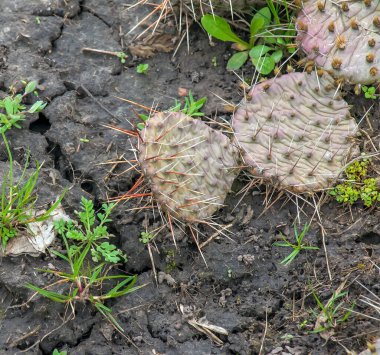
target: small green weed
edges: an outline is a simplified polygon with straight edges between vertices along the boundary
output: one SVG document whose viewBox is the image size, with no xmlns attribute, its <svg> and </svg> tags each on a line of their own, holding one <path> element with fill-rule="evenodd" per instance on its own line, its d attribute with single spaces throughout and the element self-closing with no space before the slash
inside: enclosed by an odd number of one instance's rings
<svg viewBox="0 0 380 355">
<path fill-rule="evenodd" d="M 38 163 L 35 171 L 28 177 L 26 177 L 26 172 L 29 165 L 29 155 L 28 155 L 22 172 L 17 182 L 15 180 L 13 168 L 13 159 L 8 142 L 4 133 L 1 133 L 8 154 L 9 166 L 9 171 L 5 176 L 1 184 L 0 209 L 0 238 L 2 247 L 4 250 L 10 238 L 17 237 L 20 231 L 28 228 L 28 224 L 35 222 L 40 222 L 48 219 L 53 212 L 58 206 L 64 196 L 64 192 L 46 212 L 36 214 L 35 207 L 38 198 L 35 193 L 35 189 L 38 179 L 41 167 Z"/>
<path fill-rule="evenodd" d="M 178 112 L 180 111 L 189 116 L 193 117 L 197 117 L 204 116 L 204 113 L 200 111 L 206 102 L 208 98 L 204 97 L 198 100 L 195 100 L 193 95 L 191 91 L 189 91 L 188 97 L 185 97 L 185 102 L 184 104 L 176 100 L 175 105 L 168 110 L 172 112 Z M 145 123 L 149 118 L 149 116 L 144 114 L 138 114 L 139 118 L 144 122 L 137 123 L 137 128 L 140 130 L 144 129 Z"/>
<path fill-rule="evenodd" d="M 66 221 L 62 220 L 54 222 L 54 225 L 59 235 L 68 239 L 76 242 L 76 244 L 70 246 L 72 253 L 79 247 L 90 245 L 90 250 L 93 262 L 98 262 L 103 261 L 111 263 L 118 263 L 127 259 L 123 252 L 114 245 L 104 240 L 112 237 L 105 224 L 111 221 L 109 216 L 115 204 L 102 204 L 102 212 L 95 214 L 93 202 L 82 197 L 81 202 L 81 211 L 75 213 L 78 215 L 81 224 L 76 221 Z M 96 225 L 96 216 L 100 222 Z"/>
<path fill-rule="evenodd" d="M 143 63 L 138 65 L 137 64 L 136 71 L 137 73 L 142 74 L 147 74 L 149 69 L 149 64 Z"/>
<path fill-rule="evenodd" d="M 347 311 L 344 306 L 347 302 L 342 299 L 347 298 L 349 292 L 334 292 L 332 296 L 326 304 L 324 305 L 317 295 L 313 289 L 310 289 L 316 302 L 321 311 L 321 315 L 317 316 L 317 321 L 315 329 L 310 333 L 319 333 L 330 330 L 336 328 L 340 324 L 344 323 L 348 319 L 351 314 L 354 307 L 356 306 L 354 302 Z"/>
<path fill-rule="evenodd" d="M 167 250 L 166 252 L 166 256 L 165 260 L 166 262 L 165 271 L 166 273 L 170 273 L 177 268 L 177 264 L 175 260 L 175 251 L 173 250 Z"/>
<path fill-rule="evenodd" d="M 303 229 L 299 235 L 295 224 L 294 227 L 294 233 L 297 244 L 294 244 L 289 241 L 285 236 L 281 234 L 282 242 L 277 242 L 273 243 L 274 246 L 285 247 L 289 247 L 293 249 L 291 253 L 281 261 L 281 264 L 288 265 L 292 262 L 302 249 L 303 250 L 317 250 L 320 248 L 312 246 L 308 246 L 304 244 L 302 244 L 302 242 L 305 236 L 309 230 L 310 225 L 306 223 Z"/>
<path fill-rule="evenodd" d="M 81 206 L 83 211 L 77 213 L 83 226 L 73 222 L 60 222 L 55 225 L 62 238 L 66 250 L 65 254 L 54 250 L 50 251 L 68 264 L 69 271 L 61 271 L 46 269 L 38 269 L 38 271 L 51 274 L 58 277 L 57 281 L 43 288 L 38 287 L 32 284 L 27 284 L 26 287 L 53 301 L 66 304 L 74 311 L 74 306 L 77 301 L 88 302 L 94 306 L 102 315 L 120 331 L 124 331 L 112 314 L 112 309 L 104 304 L 106 300 L 123 296 L 134 291 L 143 286 L 133 287 L 137 279 L 136 275 L 132 276 L 120 274 L 116 275 L 108 275 L 114 263 L 125 259 L 121 251 L 107 242 L 100 243 L 99 240 L 111 237 L 104 224 L 110 221 L 108 217 L 114 205 L 103 205 L 101 213 L 96 213 L 100 223 L 94 228 L 96 218 L 92 201 L 82 198 Z M 56 285 L 69 285 L 64 292 L 52 290 Z M 109 291 L 104 291 L 105 287 Z"/>
<path fill-rule="evenodd" d="M 211 14 L 204 15 L 201 20 L 202 25 L 209 35 L 225 42 L 233 42 L 233 48 L 239 50 L 229 60 L 227 64 L 227 69 L 232 70 L 237 70 L 250 58 L 257 71 L 261 74 L 266 75 L 272 72 L 277 64 L 281 61 L 284 55 L 284 50 L 292 54 L 295 50 L 294 45 L 292 41 L 296 34 L 294 25 L 290 22 L 290 16 L 286 2 L 282 3 L 285 10 L 287 23 L 282 26 L 279 16 L 280 7 L 274 4 L 272 0 L 267 0 L 268 6 L 261 9 L 254 15 L 250 23 L 250 38 L 248 42 L 242 39 L 233 32 L 229 24 L 224 18 Z"/>
<path fill-rule="evenodd" d="M 368 169 L 370 161 L 366 159 L 359 161 L 352 162 L 346 169 L 345 174 L 347 178 L 343 183 L 336 186 L 328 193 L 335 198 L 337 202 L 351 205 L 361 199 L 366 207 L 370 207 L 378 201 L 380 201 L 380 196 L 377 185 L 376 178 L 368 178 Z"/>
<path fill-rule="evenodd" d="M 369 86 L 362 86 L 362 90 L 364 94 L 365 98 L 370 99 L 377 99 L 379 95 L 377 94 L 376 93 L 376 88 L 372 86 L 368 87 Z"/>
<path fill-rule="evenodd" d="M 126 53 L 122 52 L 115 52 L 117 58 L 120 60 L 121 64 L 125 64 L 126 62 L 126 58 L 128 57 Z"/>
<path fill-rule="evenodd" d="M 37 83 L 32 81 L 28 83 L 24 82 L 25 86 L 24 93 L 22 94 L 13 94 L 4 98 L 5 99 L 0 100 L 0 133 L 4 133 L 13 127 L 21 128 L 19 124 L 21 121 L 25 120 L 25 115 L 28 113 L 36 113 L 41 111 L 45 108 L 46 104 L 42 101 L 36 101 L 28 110 L 22 103 L 22 101 L 28 94 L 33 93 L 37 96 L 36 87 Z"/>
<path fill-rule="evenodd" d="M 141 232 L 141 238 L 140 236 L 139 241 L 145 245 L 149 243 L 154 237 L 154 235 L 148 232 Z"/>
<path fill-rule="evenodd" d="M 66 355 L 68 354 L 67 351 L 59 351 L 58 349 L 54 349 L 52 353 L 52 355 Z"/>
<path fill-rule="evenodd" d="M 168 111 L 178 112 L 180 111 L 189 116 L 193 117 L 197 117 L 204 116 L 204 113 L 200 111 L 201 109 L 204 105 L 206 103 L 207 99 L 208 98 L 204 97 L 196 101 L 193 96 L 193 95 L 190 89 L 188 96 L 189 97 L 185 97 L 185 102 L 183 108 L 181 103 L 176 100 L 174 107 L 173 107 Z"/>
</svg>

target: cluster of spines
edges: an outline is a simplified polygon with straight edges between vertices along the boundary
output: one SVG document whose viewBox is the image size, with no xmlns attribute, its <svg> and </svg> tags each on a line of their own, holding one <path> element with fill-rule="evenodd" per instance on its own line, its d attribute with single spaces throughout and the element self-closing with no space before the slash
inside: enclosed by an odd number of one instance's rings
<svg viewBox="0 0 380 355">
<path fill-rule="evenodd" d="M 349 40 L 345 34 L 339 33 L 337 32 L 335 20 L 333 20 L 328 23 L 327 28 L 330 33 L 336 34 L 335 41 L 335 48 L 337 49 L 335 55 L 330 60 L 331 68 L 339 73 L 344 63 L 346 55 L 345 52 Z M 379 69 L 375 64 L 376 53 L 373 50 L 376 44 L 376 40 L 373 35 L 368 39 L 366 39 L 368 51 L 363 54 L 363 60 L 370 65 L 373 64 L 368 69 L 368 76 L 375 79 L 379 73 Z M 359 31 L 361 24 L 356 18 L 347 18 L 349 28 L 354 32 L 352 35 L 356 37 L 360 35 Z M 333 3 L 333 7 L 340 8 L 343 14 L 342 21 L 344 21 L 346 14 L 348 14 L 350 10 L 350 3 L 348 2 Z M 307 33 L 309 28 L 307 23 L 302 20 L 297 20 L 297 28 L 300 33 Z M 326 10 L 326 1 L 318 1 L 315 6 L 319 12 L 324 13 Z M 373 26 L 380 29 L 380 17 L 377 15 L 373 15 L 372 22 Z M 320 52 L 319 47 L 316 43 L 312 49 L 315 54 L 324 56 L 326 55 Z M 370 0 L 364 0 L 363 3 L 366 8 L 371 8 L 374 3 Z"/>
</svg>

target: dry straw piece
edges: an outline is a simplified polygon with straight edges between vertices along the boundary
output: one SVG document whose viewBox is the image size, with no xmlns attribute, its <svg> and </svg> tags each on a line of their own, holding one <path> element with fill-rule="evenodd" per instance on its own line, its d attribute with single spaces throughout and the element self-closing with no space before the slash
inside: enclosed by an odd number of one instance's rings
<svg viewBox="0 0 380 355">
<path fill-rule="evenodd" d="M 232 125 L 235 132 L 235 140 L 242 150 L 245 164 L 251 168 L 251 172 L 275 184 L 279 187 L 295 192 L 312 192 L 329 188 L 341 172 L 355 147 L 355 137 L 357 130 L 357 125 L 354 119 L 350 116 L 348 104 L 343 100 L 331 77 L 326 73 L 319 71 L 310 73 L 293 73 L 269 80 L 255 86 L 234 114 Z"/>
<path fill-rule="evenodd" d="M 229 138 L 219 131 L 213 129 L 200 120 L 192 118 L 180 112 L 161 112 L 156 114 L 148 120 L 146 126 L 140 133 L 138 148 L 138 159 L 146 180 L 155 200 L 163 211 L 178 220 L 192 223 L 206 221 L 222 206 L 227 195 L 238 172 L 238 149 L 231 143 Z"/>
<path fill-rule="evenodd" d="M 308 59 L 314 61 L 316 65 L 330 71 L 334 77 L 345 78 L 351 83 L 371 84 L 380 80 L 380 1 L 324 1 L 307 0 L 303 2 L 303 7 L 299 13 L 296 25 L 298 32 L 298 41 L 301 47 L 306 54 Z"/>
</svg>

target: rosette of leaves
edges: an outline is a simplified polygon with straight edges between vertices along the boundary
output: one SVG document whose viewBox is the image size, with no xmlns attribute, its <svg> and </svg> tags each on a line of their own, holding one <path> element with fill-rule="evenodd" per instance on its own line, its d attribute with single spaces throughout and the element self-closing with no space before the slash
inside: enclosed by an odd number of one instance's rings
<svg viewBox="0 0 380 355">
<path fill-rule="evenodd" d="M 292 39 L 295 35 L 294 25 L 290 23 L 282 25 L 276 9 L 273 7 L 265 7 L 256 12 L 250 23 L 249 30 L 250 35 L 248 40 L 242 40 L 232 29 L 226 19 L 212 14 L 207 14 L 202 17 L 201 21 L 202 25 L 209 35 L 225 42 L 232 42 L 234 49 L 239 50 L 229 60 L 227 64 L 227 69 L 232 70 L 236 70 L 243 66 L 250 59 L 258 72 L 263 75 L 271 73 L 284 56 L 286 52 L 293 53 L 295 49 L 292 43 Z"/>
</svg>

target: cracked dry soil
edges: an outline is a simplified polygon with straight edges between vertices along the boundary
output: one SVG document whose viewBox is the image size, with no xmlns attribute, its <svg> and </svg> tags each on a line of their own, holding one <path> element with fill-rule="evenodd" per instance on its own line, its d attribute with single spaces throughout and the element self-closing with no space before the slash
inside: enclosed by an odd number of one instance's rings
<svg viewBox="0 0 380 355">
<path fill-rule="evenodd" d="M 128 211 L 136 203 L 131 201 L 115 209 L 110 227 L 119 246 L 128 254 L 129 260 L 122 268 L 127 272 L 139 274 L 139 283 L 148 285 L 134 293 L 109 303 L 124 329 L 128 339 L 121 336 L 97 313 L 86 304 L 77 304 L 75 320 L 64 323 L 65 307 L 40 297 L 19 308 L 32 294 L 24 286 L 28 281 L 43 287 L 50 280 L 36 270 L 51 264 L 59 268 L 61 262 L 48 254 L 35 258 L 27 255 L 0 260 L 0 354 L 51 354 L 54 349 L 67 350 L 69 355 L 96 354 L 258 354 L 261 348 L 262 354 L 345 354 L 344 348 L 357 351 L 364 350 L 367 342 L 380 335 L 379 322 L 353 314 L 346 322 L 337 328 L 333 340 L 326 341 L 318 334 L 308 333 L 303 325 L 316 323 L 311 310 L 319 311 L 307 285 L 313 284 L 322 302 L 326 302 L 343 280 L 347 281 L 350 302 L 367 292 L 356 283 L 355 278 L 376 293 L 380 292 L 379 273 L 370 260 L 379 265 L 380 239 L 379 211 L 354 205 L 351 213 L 331 200 L 322 206 L 321 214 L 326 230 L 326 245 L 332 280 L 328 275 L 320 228 L 315 222 L 306 237 L 306 242 L 321 247 L 318 251 L 302 252 L 288 268 L 279 264 L 289 251 L 271 246 L 281 233 L 292 237 L 292 225 L 299 211 L 294 202 L 281 197 L 264 214 L 265 186 L 250 190 L 235 209 L 241 197 L 232 193 L 217 217 L 222 224 L 232 223 L 232 238 L 218 237 L 204 248 L 205 265 L 190 236 L 176 230 L 178 249 L 174 247 L 169 231 L 159 236 L 156 242 L 158 249 L 153 255 L 157 270 L 171 275 L 170 281 L 155 285 L 148 250 L 138 239 L 145 226 L 155 223 L 151 214 Z M 138 176 L 133 170 L 125 173 L 123 163 L 114 167 L 99 164 L 123 158 L 133 160 L 132 143 L 125 135 L 101 126 L 108 123 L 128 128 L 127 120 L 134 120 L 132 106 L 114 97 L 124 97 L 148 106 L 154 104 L 163 109 L 171 106 L 180 86 L 192 90 L 198 97 L 207 96 L 206 114 L 216 114 L 229 120 L 214 93 L 237 104 L 241 98 L 238 79 L 224 69 L 231 52 L 222 42 L 210 49 L 207 37 L 195 24 L 191 29 L 189 54 L 183 44 L 176 55 L 162 53 L 143 61 L 151 65 L 148 75 L 137 74 L 135 69 L 138 62 L 130 58 L 124 66 L 114 57 L 82 53 L 83 46 L 113 51 L 124 51 L 130 38 L 126 34 L 145 14 L 144 10 L 126 11 L 124 0 L 0 0 L 0 95 L 5 95 L 9 87 L 22 79 L 37 81 L 41 99 L 49 103 L 43 113 L 29 117 L 21 129 L 11 131 L 8 135 L 15 160 L 23 165 L 27 150 L 31 151 L 31 158 L 44 163 L 38 187 L 41 204 L 51 201 L 66 187 L 70 189 L 64 201 L 65 209 L 72 215 L 83 195 L 94 200 L 98 206 L 106 199 L 123 193 L 133 186 Z M 220 337 L 224 344 L 219 346 L 189 324 L 179 311 L 179 305 L 191 307 L 197 320 L 204 316 L 212 324 L 225 328 L 230 335 Z M 379 145 L 379 106 L 377 101 L 363 128 L 369 132 L 375 144 Z M 354 116 L 359 119 L 370 105 L 365 99 L 348 95 L 347 99 L 355 108 Z M 9 167 L 4 145 L 0 145 L 0 168 L 3 175 Z M 373 310 L 358 302 L 355 310 L 373 316 Z M 302 220 L 307 221 L 314 211 L 304 204 Z M 233 192 L 239 191 L 247 182 L 242 177 L 234 185 Z M 205 239 L 214 231 L 204 229 Z"/>
</svg>

